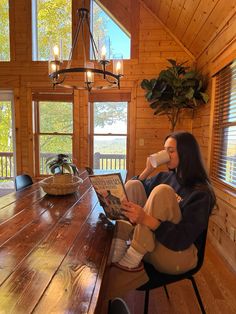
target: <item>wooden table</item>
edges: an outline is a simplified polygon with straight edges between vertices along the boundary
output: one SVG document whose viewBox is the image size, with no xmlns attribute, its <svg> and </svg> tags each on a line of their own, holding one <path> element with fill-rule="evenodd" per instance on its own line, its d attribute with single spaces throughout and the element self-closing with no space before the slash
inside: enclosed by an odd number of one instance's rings
<svg viewBox="0 0 236 314">
<path fill-rule="evenodd" d="M 113 224 L 99 216 L 103 211 L 98 202 L 97 196 L 91 187 L 86 170 L 80 174 L 84 182 L 76 193 L 65 196 L 52 196 L 45 194 L 37 182 L 21 191 L 15 192 L 0 198 L 0 313 L 14 313 L 18 314 L 35 313 L 91 313 L 98 312 L 97 308 L 100 290 L 110 248 L 113 231 Z"/>
</svg>

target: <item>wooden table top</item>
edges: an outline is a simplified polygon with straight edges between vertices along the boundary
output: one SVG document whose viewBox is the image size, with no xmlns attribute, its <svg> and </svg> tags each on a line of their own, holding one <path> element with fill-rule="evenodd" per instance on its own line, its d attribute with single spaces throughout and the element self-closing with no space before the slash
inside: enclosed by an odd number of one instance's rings
<svg viewBox="0 0 236 314">
<path fill-rule="evenodd" d="M 33 313 L 94 313 L 98 302 L 99 293 L 109 253 L 113 230 L 113 224 L 99 216 L 103 211 L 98 202 L 97 197 L 88 179 L 87 172 L 83 171 L 80 176 L 84 181 L 78 192 L 64 196 L 51 196 L 44 193 L 38 182 L 20 191 L 6 195 L 0 198 L 0 313 L 15 313 L 20 314 Z"/>
</svg>

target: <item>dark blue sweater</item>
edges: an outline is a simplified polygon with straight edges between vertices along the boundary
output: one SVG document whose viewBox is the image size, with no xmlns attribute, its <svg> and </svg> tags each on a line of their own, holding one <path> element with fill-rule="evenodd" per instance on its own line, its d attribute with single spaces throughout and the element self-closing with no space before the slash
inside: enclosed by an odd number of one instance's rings
<svg viewBox="0 0 236 314">
<path fill-rule="evenodd" d="M 193 242 L 198 247 L 197 239 L 203 230 L 207 228 L 209 215 L 212 207 L 212 199 L 210 191 L 206 189 L 196 189 L 183 187 L 178 183 L 175 172 L 170 171 L 168 172 L 160 172 L 155 176 L 142 181 L 148 197 L 149 196 L 154 187 L 160 184 L 166 184 L 172 187 L 175 191 L 182 199 L 179 204 L 182 214 L 182 220 L 177 224 L 167 221 L 162 222 L 155 232 L 157 240 L 169 249 L 176 251 L 187 249 Z"/>
</svg>

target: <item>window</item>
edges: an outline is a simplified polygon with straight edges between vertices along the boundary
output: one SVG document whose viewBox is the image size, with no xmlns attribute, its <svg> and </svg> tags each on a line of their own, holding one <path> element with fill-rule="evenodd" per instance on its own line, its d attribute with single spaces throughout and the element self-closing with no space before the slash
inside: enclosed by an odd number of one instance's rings
<svg viewBox="0 0 236 314">
<path fill-rule="evenodd" d="M 94 102 L 92 105 L 92 114 L 93 118 L 92 129 L 92 134 L 93 168 L 96 169 L 126 169 L 127 161 L 127 124 L 128 102 Z"/>
<path fill-rule="evenodd" d="M 0 3 L 0 61 L 10 61 L 10 45 L 9 26 L 9 1 L 7 0 L 1 0 Z"/>
<path fill-rule="evenodd" d="M 32 0 L 32 28 L 33 56 L 33 60 L 48 60 L 52 52 L 51 50 L 54 45 L 61 45 L 62 56 L 64 59 L 68 59 L 72 41 L 72 21 L 71 14 L 72 10 L 71 6 L 72 1 L 66 0 Z"/>
<path fill-rule="evenodd" d="M 14 114 L 13 97 L 13 93 L 10 91 L 0 91 L 0 189 L 4 188 L 9 189 L 14 188 L 13 179 L 15 175 L 15 136 L 14 129 L 15 131 L 14 122 Z"/>
<path fill-rule="evenodd" d="M 40 100 L 40 95 L 38 100 L 34 102 L 34 113 L 35 121 L 34 119 L 35 147 L 35 154 L 36 175 L 48 174 L 46 167 L 46 160 L 48 157 L 56 155 L 62 153 L 72 156 L 72 146 L 73 124 L 73 105 L 72 101 L 64 100 L 66 101 L 50 100 Z"/>
<path fill-rule="evenodd" d="M 122 57 L 125 59 L 130 59 L 130 46 L 131 42 L 130 40 L 130 36 L 127 31 L 118 26 L 118 25 L 99 5 L 99 1 L 91 1 L 92 8 L 91 10 L 92 16 L 91 21 L 92 19 L 92 32 L 99 51 L 101 51 L 101 46 L 105 45 L 107 52 L 107 57 L 113 59 Z"/>
<path fill-rule="evenodd" d="M 216 76 L 215 110 L 214 117 L 213 128 L 214 132 L 213 137 L 213 150 L 211 174 L 214 179 L 235 189 L 236 187 L 236 61 L 220 71 Z"/>
</svg>

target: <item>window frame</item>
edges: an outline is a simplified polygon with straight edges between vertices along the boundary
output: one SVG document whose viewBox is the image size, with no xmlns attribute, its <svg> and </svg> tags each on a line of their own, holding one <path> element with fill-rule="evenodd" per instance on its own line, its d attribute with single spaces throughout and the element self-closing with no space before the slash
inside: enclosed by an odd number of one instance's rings
<svg viewBox="0 0 236 314">
<path fill-rule="evenodd" d="M 89 95 L 89 108 L 90 112 L 89 135 L 89 161 L 90 165 L 94 166 L 93 163 L 93 157 L 94 153 L 93 149 L 94 145 L 94 135 L 99 136 L 126 136 L 126 169 L 129 174 L 130 168 L 130 152 L 129 154 L 130 148 L 131 137 L 130 126 L 130 108 L 131 96 L 130 92 L 109 93 L 105 93 L 103 94 L 98 92 Z M 111 134 L 106 134 L 94 133 L 94 103 L 96 103 L 97 102 L 127 102 L 127 133 L 117 134 L 119 133 Z"/>
<path fill-rule="evenodd" d="M 222 91 L 219 89 L 220 85 L 218 82 L 220 76 L 222 72 L 233 65 L 234 67 L 234 71 L 236 71 L 236 59 L 228 63 L 222 67 L 218 71 L 214 73 L 213 80 L 213 101 L 214 107 L 213 111 L 212 132 L 212 142 L 210 170 L 210 176 L 212 181 L 217 185 L 222 188 L 222 187 L 232 193 L 236 195 L 236 189 L 233 184 L 231 184 L 222 178 L 220 178 L 220 166 L 222 165 L 226 166 L 226 161 L 225 163 L 221 162 L 222 154 L 223 149 L 222 148 L 225 142 L 225 137 L 224 132 L 231 126 L 236 126 L 236 118 L 234 118 L 234 121 L 229 121 L 228 112 L 233 108 L 236 109 L 236 103 L 232 103 L 232 107 L 229 100 L 233 92 L 229 92 L 226 96 L 228 97 L 226 103 L 224 100 L 223 107 L 220 99 L 222 96 Z M 236 74 L 231 74 L 231 78 L 230 82 L 227 86 L 231 87 L 232 78 L 236 76 Z M 221 93 L 221 96 L 217 95 L 217 93 Z M 227 115 L 227 119 L 223 118 Z M 223 114 L 221 113 L 223 109 Z"/>
<path fill-rule="evenodd" d="M 40 135 L 67 135 L 71 136 L 72 140 L 72 157 L 74 160 L 75 152 L 75 148 L 76 144 L 74 139 L 76 138 L 75 133 L 75 106 L 73 98 L 73 94 L 60 94 L 38 93 L 33 93 L 32 95 L 33 119 L 33 123 L 34 145 L 34 168 L 35 176 L 38 177 L 42 177 L 49 176 L 46 174 L 41 174 L 40 171 L 40 149 L 39 144 L 40 140 Z M 39 105 L 41 101 L 60 102 L 68 102 L 72 103 L 73 128 L 72 133 L 68 133 L 54 132 L 50 133 L 40 132 L 40 122 L 39 109 Z"/>
<path fill-rule="evenodd" d="M 12 120 L 11 122 L 13 142 L 13 154 L 14 172 L 14 177 L 16 176 L 17 172 L 17 168 L 16 149 L 16 129 L 15 112 L 14 95 L 13 91 L 9 90 L 0 90 L 0 101 L 9 101 L 11 104 L 11 110 Z"/>
</svg>

